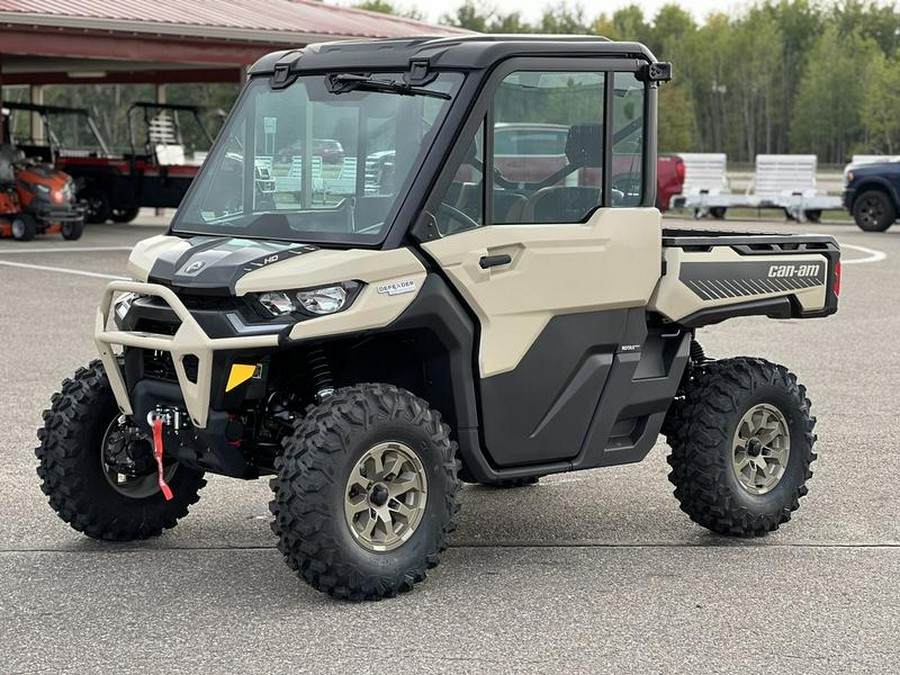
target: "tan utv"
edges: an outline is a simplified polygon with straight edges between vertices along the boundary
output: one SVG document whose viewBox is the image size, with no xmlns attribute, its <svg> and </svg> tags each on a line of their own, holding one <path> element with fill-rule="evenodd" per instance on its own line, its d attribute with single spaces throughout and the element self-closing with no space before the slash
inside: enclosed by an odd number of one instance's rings
<svg viewBox="0 0 900 675">
<path fill-rule="evenodd" d="M 675 495 L 692 520 L 720 534 L 763 535 L 787 521 L 806 492 L 815 439 L 806 390 L 786 368 L 756 358 L 708 359 L 695 339 L 696 328 L 736 316 L 823 317 L 837 311 L 840 251 L 833 238 L 663 229 L 654 202 L 658 86 L 672 71 L 641 45 L 586 38 L 477 36 L 320 44 L 266 56 L 253 66 L 237 104 L 167 232 L 137 244 L 128 263 L 133 280 L 110 283 L 101 302 L 94 335 L 101 357 L 63 382 L 39 431 L 39 474 L 52 507 L 75 529 L 99 539 L 130 540 L 158 535 L 188 513 L 208 472 L 247 479 L 271 475 L 273 529 L 288 564 L 313 587 L 344 599 L 380 599 L 411 589 L 438 560 L 454 527 L 460 480 L 504 487 L 526 485 L 550 474 L 640 461 L 663 432 L 668 437 Z M 527 180 L 505 176 L 495 132 L 510 125 L 566 129 L 565 162 L 535 163 Z M 541 155 L 537 133 L 505 138 L 505 157 Z M 345 155 L 327 164 L 314 151 L 321 137 L 339 141 Z"/>
</svg>

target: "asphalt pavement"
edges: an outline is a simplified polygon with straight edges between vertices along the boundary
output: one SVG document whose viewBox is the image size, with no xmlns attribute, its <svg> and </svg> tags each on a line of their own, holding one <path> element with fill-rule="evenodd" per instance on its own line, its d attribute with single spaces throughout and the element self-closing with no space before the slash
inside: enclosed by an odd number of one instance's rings
<svg viewBox="0 0 900 675">
<path fill-rule="evenodd" d="M 735 541 L 708 534 L 680 512 L 667 479 L 666 448 L 661 442 L 641 464 L 544 478 L 539 485 L 505 492 L 470 485 L 463 489 L 460 525 L 440 566 L 410 594 L 376 604 L 338 603 L 304 585 L 282 562 L 269 529 L 268 484 L 212 477 L 199 502 L 177 528 L 150 542 L 116 545 L 94 542 L 69 529 L 49 508 L 38 486 L 33 449 L 41 412 L 62 378 L 96 356 L 91 334 L 96 306 L 107 278 L 125 275 L 129 245 L 160 230 L 158 225 L 92 226 L 78 243 L 51 237 L 26 244 L 0 241 L 0 673 L 550 673 L 900 673 L 900 584 L 900 503 L 897 449 L 900 444 L 900 224 L 884 234 L 865 234 L 850 225 L 772 223 L 724 222 L 723 228 L 827 232 L 846 245 L 841 310 L 827 320 L 736 319 L 699 332 L 710 356 L 753 355 L 784 363 L 807 385 L 817 423 L 819 457 L 807 497 L 791 522 L 763 540 Z"/>
</svg>

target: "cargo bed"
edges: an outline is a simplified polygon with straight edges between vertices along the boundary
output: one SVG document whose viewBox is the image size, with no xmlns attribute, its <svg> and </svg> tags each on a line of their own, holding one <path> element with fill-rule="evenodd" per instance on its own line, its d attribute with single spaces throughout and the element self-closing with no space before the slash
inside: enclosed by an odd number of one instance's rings
<svg viewBox="0 0 900 675">
<path fill-rule="evenodd" d="M 663 230 L 663 275 L 651 299 L 650 307 L 670 320 L 688 327 L 698 327 L 736 316 L 764 315 L 773 318 L 811 318 L 828 316 L 836 311 L 840 276 L 838 243 L 831 237 L 822 235 L 793 235 L 671 228 Z"/>
</svg>

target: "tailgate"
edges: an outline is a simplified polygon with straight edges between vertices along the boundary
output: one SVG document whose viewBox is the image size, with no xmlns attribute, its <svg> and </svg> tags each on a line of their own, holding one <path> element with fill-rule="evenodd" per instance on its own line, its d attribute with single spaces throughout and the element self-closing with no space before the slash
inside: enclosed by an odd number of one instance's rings
<svg viewBox="0 0 900 675">
<path fill-rule="evenodd" d="M 840 249 L 833 237 L 817 235 L 778 235 L 690 230 L 664 230 L 663 235 L 664 273 L 651 299 L 650 308 L 673 321 L 689 327 L 702 326 L 738 316 L 763 315 L 775 318 L 810 318 L 832 315 L 837 309 Z"/>
</svg>

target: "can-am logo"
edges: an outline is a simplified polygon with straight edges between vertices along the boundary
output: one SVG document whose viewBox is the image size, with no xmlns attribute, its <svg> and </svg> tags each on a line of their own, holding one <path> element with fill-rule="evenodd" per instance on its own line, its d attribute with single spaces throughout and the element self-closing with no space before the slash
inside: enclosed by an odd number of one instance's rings
<svg viewBox="0 0 900 675">
<path fill-rule="evenodd" d="M 392 296 L 414 292 L 416 288 L 416 282 L 413 280 L 408 280 L 404 281 L 396 282 L 381 285 L 377 287 L 377 292 L 380 294 L 386 294 Z"/>
<path fill-rule="evenodd" d="M 188 265 L 182 270 L 182 274 L 195 274 L 201 270 L 205 265 L 205 261 L 200 260 L 192 262 Z"/>
<path fill-rule="evenodd" d="M 820 264 L 807 264 L 803 265 L 790 264 L 774 265 L 769 267 L 768 278 L 779 277 L 818 277 L 820 269 Z"/>
</svg>

